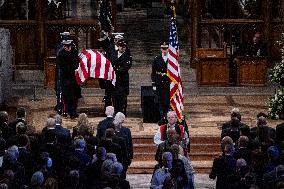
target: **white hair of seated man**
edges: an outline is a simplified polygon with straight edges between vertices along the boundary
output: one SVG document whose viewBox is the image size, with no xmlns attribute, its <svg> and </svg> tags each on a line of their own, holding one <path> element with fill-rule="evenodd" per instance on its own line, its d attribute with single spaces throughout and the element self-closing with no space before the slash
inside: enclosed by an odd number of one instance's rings
<svg viewBox="0 0 284 189">
<path fill-rule="evenodd" d="M 115 126 L 119 126 L 120 125 L 124 122 L 125 118 L 125 115 L 121 112 L 119 112 L 115 115 L 114 120 L 113 122 Z"/>
<path fill-rule="evenodd" d="M 231 114 L 236 113 L 240 113 L 240 112 L 239 108 L 234 108 L 231 110 Z"/>
<path fill-rule="evenodd" d="M 46 127 L 55 127 L 55 125 L 56 123 L 54 118 L 47 118 L 46 125 Z"/>
</svg>

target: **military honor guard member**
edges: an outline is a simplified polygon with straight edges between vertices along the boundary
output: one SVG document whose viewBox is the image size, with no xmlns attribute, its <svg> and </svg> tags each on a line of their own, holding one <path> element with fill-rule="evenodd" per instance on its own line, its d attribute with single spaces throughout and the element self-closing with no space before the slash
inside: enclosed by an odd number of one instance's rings
<svg viewBox="0 0 284 189">
<path fill-rule="evenodd" d="M 153 89 L 155 94 L 156 94 L 158 105 L 159 106 L 160 118 L 163 119 L 165 118 L 168 111 L 169 111 L 170 99 L 170 79 L 167 75 L 168 54 L 168 45 L 166 42 L 162 42 L 160 46 L 161 50 L 161 54 L 155 57 L 153 62 L 152 65 L 152 72 L 151 76 Z"/>
<path fill-rule="evenodd" d="M 62 92 L 62 96 L 64 108 L 64 112 L 67 112 L 71 119 L 78 117 L 78 115 L 76 111 L 78 102 L 78 99 L 82 97 L 81 94 L 81 89 L 79 85 L 77 83 L 75 77 L 75 71 L 78 67 L 79 62 L 78 55 L 72 47 L 72 40 L 63 40 L 62 42 L 63 48 L 58 54 L 56 59 L 57 63 L 57 64 L 60 68 L 61 72 L 60 77 L 61 82 L 60 83 Z"/>
<path fill-rule="evenodd" d="M 116 74 L 116 80 L 114 92 L 113 96 L 113 100 L 115 112 L 123 112 L 126 116 L 127 102 L 127 97 L 129 94 L 129 72 L 128 72 L 132 65 L 132 57 L 129 50 L 126 42 L 125 41 L 121 41 L 116 45 L 118 46 L 118 50 L 115 58 L 112 63 Z"/>
</svg>

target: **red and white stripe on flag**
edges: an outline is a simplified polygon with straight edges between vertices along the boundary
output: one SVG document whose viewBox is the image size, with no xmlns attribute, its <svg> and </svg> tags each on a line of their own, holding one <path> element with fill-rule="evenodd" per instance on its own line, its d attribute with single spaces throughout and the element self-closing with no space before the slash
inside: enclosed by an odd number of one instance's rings
<svg viewBox="0 0 284 189">
<path fill-rule="evenodd" d="M 86 49 L 88 50 L 84 50 L 78 55 L 79 57 L 79 66 L 75 71 L 75 75 L 77 82 L 79 85 L 86 81 L 89 77 L 94 78 L 99 78 L 107 80 L 112 80 L 113 85 L 114 85 L 116 80 L 116 76 L 113 68 L 110 61 L 101 53 L 97 51 L 90 49 Z"/>
<path fill-rule="evenodd" d="M 180 74 L 179 59 L 178 46 L 177 33 L 176 22 L 174 17 L 172 17 L 171 20 L 170 34 L 169 41 L 169 50 L 168 55 L 167 74 L 170 79 L 171 79 L 170 90 L 170 105 L 172 109 L 176 112 L 178 120 L 181 121 L 182 117 L 182 112 L 184 108 L 183 103 L 183 98 L 182 83 Z"/>
<path fill-rule="evenodd" d="M 178 59 L 178 53 L 176 49 L 170 45 L 169 46 L 168 60 L 167 73 L 168 77 L 171 79 L 170 90 L 170 105 L 172 109 L 176 112 L 178 120 L 180 121 L 182 118 L 182 112 L 184 108 L 183 103 L 183 95 L 182 84 L 181 80 L 179 64 Z"/>
</svg>

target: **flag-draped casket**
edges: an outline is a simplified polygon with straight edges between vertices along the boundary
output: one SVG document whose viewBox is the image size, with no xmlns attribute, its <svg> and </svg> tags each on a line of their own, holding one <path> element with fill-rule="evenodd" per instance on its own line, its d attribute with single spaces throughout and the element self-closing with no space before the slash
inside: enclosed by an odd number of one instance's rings
<svg viewBox="0 0 284 189">
<path fill-rule="evenodd" d="M 79 55 L 79 65 L 78 69 L 75 70 L 75 76 L 78 84 L 80 85 L 84 82 L 89 78 L 98 78 L 112 81 L 113 85 L 115 85 L 116 77 L 115 72 L 112 66 L 110 61 L 101 53 L 98 51 L 90 49 L 86 49 L 88 50 L 83 50 Z"/>
</svg>

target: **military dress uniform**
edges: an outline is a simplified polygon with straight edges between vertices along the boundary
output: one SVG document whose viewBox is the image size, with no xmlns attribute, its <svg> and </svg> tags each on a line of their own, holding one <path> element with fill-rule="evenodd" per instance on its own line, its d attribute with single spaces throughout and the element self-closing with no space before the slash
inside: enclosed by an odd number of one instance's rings
<svg viewBox="0 0 284 189">
<path fill-rule="evenodd" d="M 127 97 L 129 94 L 129 75 L 128 70 L 131 68 L 132 64 L 132 57 L 129 50 L 127 48 L 126 51 L 120 55 L 118 51 L 115 59 L 113 61 L 113 65 L 116 75 L 116 79 L 115 88 L 113 94 L 113 101 L 115 112 L 123 112 L 126 116 L 127 101 Z"/>
<path fill-rule="evenodd" d="M 61 77 L 62 71 L 61 69 L 58 61 L 56 61 L 55 78 L 55 88 L 57 103 L 54 109 L 57 113 L 61 115 L 61 114 L 65 115 L 68 112 L 64 111 L 62 95 L 62 86 Z M 78 55 L 78 50 L 75 44 L 71 39 L 70 34 L 69 32 L 62 32 L 64 33 L 60 33 L 60 34 L 62 41 L 57 45 L 56 50 L 56 57 L 58 57 L 60 53 L 64 50 L 64 46 L 62 42 L 69 40 L 72 41 L 71 44 L 71 51 L 74 55 Z"/>
<path fill-rule="evenodd" d="M 159 106 L 159 110 L 161 119 L 164 118 L 169 110 L 170 100 L 170 79 L 167 75 L 167 60 L 165 61 L 162 55 L 160 55 L 155 57 L 153 62 L 152 65 L 152 72 L 151 76 L 152 82 L 153 87 L 156 87 L 156 93 L 157 101 Z"/>
<path fill-rule="evenodd" d="M 105 57 L 112 63 L 113 66 L 113 61 L 115 60 L 117 55 L 117 51 L 115 47 L 114 41 L 114 37 L 108 38 L 110 37 L 106 37 L 105 39 L 99 42 L 100 46 L 101 46 L 105 53 Z M 105 89 L 105 95 L 103 100 L 105 104 L 105 108 L 108 106 L 112 106 L 113 104 L 112 100 L 112 96 L 114 89 L 114 88 L 111 81 L 101 79 L 99 80 L 100 88 Z"/>
<path fill-rule="evenodd" d="M 64 106 L 66 110 L 63 111 L 65 111 L 69 114 L 71 118 L 77 117 L 78 116 L 76 111 L 78 102 L 78 99 L 82 97 L 81 94 L 81 89 L 79 85 L 77 83 L 75 77 L 75 71 L 78 67 L 79 62 L 78 57 L 78 56 L 72 49 L 70 52 L 63 49 L 64 50 L 60 51 L 57 57 L 57 63 L 60 67 L 61 72 L 60 77 L 63 102 Z"/>
</svg>

